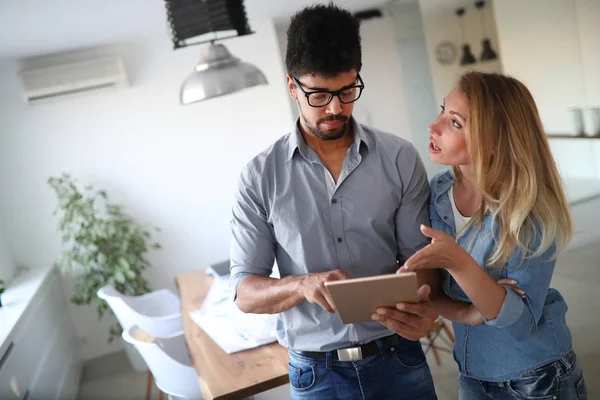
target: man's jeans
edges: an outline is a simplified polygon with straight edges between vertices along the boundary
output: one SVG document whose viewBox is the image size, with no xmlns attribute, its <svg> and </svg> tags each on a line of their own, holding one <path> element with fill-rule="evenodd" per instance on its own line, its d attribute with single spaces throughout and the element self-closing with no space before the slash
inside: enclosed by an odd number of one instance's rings
<svg viewBox="0 0 600 400">
<path fill-rule="evenodd" d="M 397 400 L 437 400 L 430 370 L 421 346 L 419 342 L 402 339 L 399 345 L 389 350 L 381 350 L 379 354 L 354 362 L 332 360 L 331 356 L 332 352 L 328 352 L 326 357 L 320 358 L 315 358 L 289 351 L 289 372 L 291 399 L 328 400 L 332 399 Z M 384 346 L 378 344 L 380 349 Z"/>
</svg>

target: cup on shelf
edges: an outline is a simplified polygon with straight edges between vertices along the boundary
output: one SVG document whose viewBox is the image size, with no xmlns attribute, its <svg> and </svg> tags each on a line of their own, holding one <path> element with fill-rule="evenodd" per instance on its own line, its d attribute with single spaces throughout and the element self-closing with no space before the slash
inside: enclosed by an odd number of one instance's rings
<svg viewBox="0 0 600 400">
<path fill-rule="evenodd" d="M 578 107 L 572 107 L 567 111 L 569 112 L 572 129 L 570 133 L 574 136 L 579 136 L 584 134 L 584 127 L 583 112 L 582 108 Z"/>
<path fill-rule="evenodd" d="M 600 136 L 600 107 L 587 107 L 584 112 L 584 132 L 586 136 Z"/>
</svg>

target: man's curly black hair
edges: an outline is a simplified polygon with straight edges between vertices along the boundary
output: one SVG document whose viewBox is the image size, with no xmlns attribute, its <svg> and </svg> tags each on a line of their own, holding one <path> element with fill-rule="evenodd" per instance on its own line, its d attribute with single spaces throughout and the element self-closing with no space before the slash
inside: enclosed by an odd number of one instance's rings
<svg viewBox="0 0 600 400">
<path fill-rule="evenodd" d="M 360 21 L 349 12 L 331 3 L 327 5 L 317 5 L 304 8 L 293 16 L 287 34 L 286 68 L 289 74 L 296 77 L 308 74 L 312 74 L 327 78 L 331 78 L 343 72 L 347 72 L 353 69 L 360 71 L 362 64 L 360 30 Z"/>
</svg>

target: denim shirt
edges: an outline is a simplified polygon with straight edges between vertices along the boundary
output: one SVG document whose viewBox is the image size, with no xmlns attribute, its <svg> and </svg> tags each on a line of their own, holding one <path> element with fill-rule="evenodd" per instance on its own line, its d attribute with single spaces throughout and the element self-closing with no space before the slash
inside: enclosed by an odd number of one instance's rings
<svg viewBox="0 0 600 400">
<path fill-rule="evenodd" d="M 553 245 L 541 256 L 522 258 L 523 252 L 518 247 L 504 266 L 486 266 L 486 262 L 493 254 L 495 244 L 492 214 L 488 212 L 484 216 L 481 229 L 478 223 L 458 237 L 457 243 L 464 248 L 484 271 L 496 281 L 502 278 L 513 279 L 518 282 L 517 286 L 526 292 L 525 300 L 508 288 L 500 311 L 496 318 L 478 326 L 453 323 L 456 340 L 454 347 L 454 356 L 461 374 L 475 379 L 498 382 L 514 379 L 538 367 L 561 358 L 571 350 L 571 336 L 565 320 L 567 305 L 558 291 L 549 287 L 556 261 L 551 258 L 555 250 Z M 449 170 L 438 173 L 431 181 L 430 219 L 432 227 L 456 238 L 454 218 L 449 197 L 454 180 Z M 446 295 L 455 300 L 472 303 L 447 270 L 442 270 L 442 286 Z M 531 250 L 535 250 L 538 244 L 534 239 Z"/>
</svg>

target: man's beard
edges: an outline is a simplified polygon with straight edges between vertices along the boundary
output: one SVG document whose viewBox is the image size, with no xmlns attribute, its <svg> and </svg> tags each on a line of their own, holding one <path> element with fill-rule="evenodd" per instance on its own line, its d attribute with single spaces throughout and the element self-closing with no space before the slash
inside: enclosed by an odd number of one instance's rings
<svg viewBox="0 0 600 400">
<path fill-rule="evenodd" d="M 311 133 L 319 139 L 324 141 L 327 140 L 336 140 L 344 136 L 347 130 L 349 118 L 341 115 L 330 117 L 325 118 L 318 120 L 316 125 L 312 126 L 304 116 L 303 114 L 302 117 Z M 319 126 L 322 123 L 327 122 L 331 122 L 333 121 L 341 121 L 342 125 L 338 128 L 332 131 L 329 130 L 325 132 L 320 129 Z"/>
</svg>

